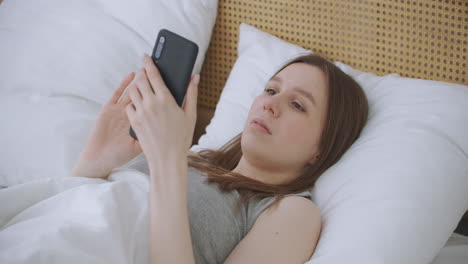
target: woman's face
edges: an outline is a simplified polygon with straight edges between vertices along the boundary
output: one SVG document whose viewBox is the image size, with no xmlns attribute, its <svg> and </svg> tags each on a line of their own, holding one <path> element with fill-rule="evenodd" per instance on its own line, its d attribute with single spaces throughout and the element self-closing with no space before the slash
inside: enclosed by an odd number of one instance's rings
<svg viewBox="0 0 468 264">
<path fill-rule="evenodd" d="M 325 75 L 318 67 L 303 63 L 293 63 L 276 74 L 268 83 L 265 89 L 254 101 L 250 109 L 246 123 L 243 131 L 241 143 L 243 154 L 249 162 L 271 169 L 277 168 L 283 170 L 299 170 L 309 163 L 314 163 L 317 154 L 320 135 L 324 124 L 327 105 L 327 81 Z"/>
</svg>

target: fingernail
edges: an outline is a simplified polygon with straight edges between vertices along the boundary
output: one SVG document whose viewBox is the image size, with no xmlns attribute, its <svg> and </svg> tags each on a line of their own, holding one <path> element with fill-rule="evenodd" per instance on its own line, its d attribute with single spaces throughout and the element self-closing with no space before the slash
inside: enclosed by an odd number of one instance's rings
<svg viewBox="0 0 468 264">
<path fill-rule="evenodd" d="M 200 76 L 201 75 L 197 74 L 194 76 L 194 84 L 197 85 L 199 84 Z"/>
</svg>

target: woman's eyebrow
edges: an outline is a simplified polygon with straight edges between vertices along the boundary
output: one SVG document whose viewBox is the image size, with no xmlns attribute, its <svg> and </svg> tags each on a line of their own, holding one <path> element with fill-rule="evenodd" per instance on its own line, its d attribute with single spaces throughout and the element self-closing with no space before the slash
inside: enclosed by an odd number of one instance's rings
<svg viewBox="0 0 468 264">
<path fill-rule="evenodd" d="M 301 94 L 305 97 L 309 99 L 315 106 L 316 104 L 316 102 L 312 94 L 298 87 L 293 87 L 294 90 Z"/>
<path fill-rule="evenodd" d="M 302 89 L 302 88 L 295 86 L 297 87 L 293 87 L 292 89 L 299 93 L 308 99 L 316 106 L 316 102 L 315 99 L 312 94 L 307 91 Z M 273 76 L 270 81 L 275 81 L 280 83 L 282 82 L 281 78 L 277 76 Z"/>
</svg>

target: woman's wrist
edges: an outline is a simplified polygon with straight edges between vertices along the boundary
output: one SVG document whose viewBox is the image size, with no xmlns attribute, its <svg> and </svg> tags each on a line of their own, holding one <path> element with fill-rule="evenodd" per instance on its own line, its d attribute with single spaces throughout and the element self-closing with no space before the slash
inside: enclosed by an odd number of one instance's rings
<svg viewBox="0 0 468 264">
<path fill-rule="evenodd" d="M 151 184 L 158 189 L 162 189 L 160 190 L 163 191 L 168 189 L 179 188 L 179 186 L 185 187 L 187 175 L 188 160 L 186 155 L 181 156 L 169 156 L 154 163 L 153 167 L 150 166 L 150 170 Z"/>
</svg>

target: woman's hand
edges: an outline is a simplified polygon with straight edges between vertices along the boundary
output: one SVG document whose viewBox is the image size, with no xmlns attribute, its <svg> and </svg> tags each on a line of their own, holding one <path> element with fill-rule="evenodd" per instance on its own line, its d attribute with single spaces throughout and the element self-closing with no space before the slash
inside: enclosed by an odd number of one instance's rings
<svg viewBox="0 0 468 264">
<path fill-rule="evenodd" d="M 144 66 L 136 75 L 135 80 L 129 88 L 129 94 L 132 103 L 126 106 L 126 111 L 132 127 L 136 134 L 147 159 L 149 168 L 152 172 L 160 166 L 169 161 L 176 162 L 181 158 L 185 158 L 192 142 L 196 119 L 197 101 L 197 88 L 199 79 L 199 75 L 192 76 L 186 94 L 183 108 L 179 107 L 171 93 L 166 86 L 157 68 L 149 56 L 145 55 L 143 59 Z"/>
<path fill-rule="evenodd" d="M 133 139 L 129 134 L 130 123 L 127 116 L 125 109 L 131 102 L 128 92 L 121 98 L 125 90 L 134 78 L 135 74 L 132 72 L 123 80 L 110 99 L 102 108 L 85 145 L 73 170 L 73 175 L 79 176 L 104 178 L 110 173 L 112 169 L 121 166 L 142 152 L 142 150 L 138 142 Z"/>
</svg>

